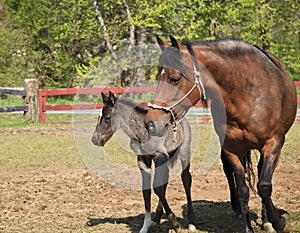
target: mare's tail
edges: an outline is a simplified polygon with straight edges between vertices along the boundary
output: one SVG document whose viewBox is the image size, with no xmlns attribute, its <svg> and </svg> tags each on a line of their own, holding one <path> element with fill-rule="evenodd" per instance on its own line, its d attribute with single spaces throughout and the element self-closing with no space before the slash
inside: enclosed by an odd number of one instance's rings
<svg viewBox="0 0 300 233">
<path fill-rule="evenodd" d="M 257 192 L 255 188 L 256 178 L 253 169 L 251 158 L 251 151 L 249 150 L 246 154 L 244 158 L 244 167 L 246 175 L 246 179 L 248 183 L 249 187 L 252 191 L 252 192 L 256 194 Z"/>
</svg>

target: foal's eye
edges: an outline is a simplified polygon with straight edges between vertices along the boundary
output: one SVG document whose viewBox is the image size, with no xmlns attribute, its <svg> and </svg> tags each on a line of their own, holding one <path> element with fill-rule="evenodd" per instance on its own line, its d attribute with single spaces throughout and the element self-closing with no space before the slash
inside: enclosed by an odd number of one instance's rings
<svg viewBox="0 0 300 233">
<path fill-rule="evenodd" d="M 169 79 L 169 83 L 173 84 L 174 85 L 178 84 L 180 80 L 180 77 L 176 76 L 170 76 Z"/>
<path fill-rule="evenodd" d="M 108 116 L 104 116 L 106 117 L 104 118 L 106 122 L 110 121 L 111 117 L 109 114 Z"/>
</svg>

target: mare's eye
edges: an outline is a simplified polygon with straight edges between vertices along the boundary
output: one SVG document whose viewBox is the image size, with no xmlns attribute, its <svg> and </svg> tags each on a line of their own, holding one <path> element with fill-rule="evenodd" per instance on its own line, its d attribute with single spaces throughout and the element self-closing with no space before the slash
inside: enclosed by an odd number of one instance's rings
<svg viewBox="0 0 300 233">
<path fill-rule="evenodd" d="M 180 77 L 176 76 L 170 76 L 169 79 L 169 83 L 173 84 L 174 85 L 178 84 L 180 80 Z"/>
</svg>

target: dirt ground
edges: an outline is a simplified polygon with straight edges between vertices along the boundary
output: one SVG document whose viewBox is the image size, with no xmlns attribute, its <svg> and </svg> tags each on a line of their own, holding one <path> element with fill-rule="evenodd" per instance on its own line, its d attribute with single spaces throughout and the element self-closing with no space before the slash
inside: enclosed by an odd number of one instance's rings
<svg viewBox="0 0 300 233">
<path fill-rule="evenodd" d="M 97 177 L 93 176 L 87 168 L 83 164 L 75 166 L 37 167 L 22 169 L 16 168 L 0 169 L 0 232 L 138 232 L 142 225 L 144 208 L 141 191 L 120 189 L 105 183 Z M 196 226 L 199 232 L 242 232 L 244 227 L 240 220 L 234 216 L 229 203 L 229 189 L 219 161 L 206 175 L 199 175 L 197 171 L 192 171 L 193 178 L 192 195 L 196 218 Z M 300 167 L 298 163 L 292 164 L 279 164 L 273 179 L 273 201 L 279 207 L 288 211 L 290 215 L 290 232 L 298 232 L 300 219 Z M 179 177 L 169 184 L 167 191 L 167 197 L 171 207 L 178 218 L 183 228 L 182 232 L 186 232 L 186 203 L 185 194 Z M 251 193 L 250 208 L 253 215 L 253 219 L 260 218 L 260 196 Z M 152 230 L 151 232 L 171 232 L 169 223 L 163 219 L 159 229 Z M 260 219 L 252 222 L 256 232 L 260 232 Z M 156 206 L 157 199 L 153 193 L 152 198 L 153 212 Z M 87 226 L 88 221 L 94 226 Z"/>
</svg>

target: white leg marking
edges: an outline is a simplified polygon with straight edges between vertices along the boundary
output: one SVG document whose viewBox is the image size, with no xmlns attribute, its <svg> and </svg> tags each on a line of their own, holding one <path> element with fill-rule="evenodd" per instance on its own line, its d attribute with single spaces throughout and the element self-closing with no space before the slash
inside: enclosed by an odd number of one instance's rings
<svg viewBox="0 0 300 233">
<path fill-rule="evenodd" d="M 196 232 L 197 230 L 195 226 L 196 225 L 190 224 L 189 223 L 188 228 L 189 232 Z"/>
<path fill-rule="evenodd" d="M 276 232 L 271 223 L 269 222 L 265 222 L 264 221 L 263 226 L 264 231 L 269 232 L 267 233 Z"/>
<path fill-rule="evenodd" d="M 150 213 L 147 211 L 145 211 L 145 216 L 143 226 L 139 232 L 140 233 L 147 233 L 148 231 L 148 230 L 153 222 L 151 219 L 151 213 Z"/>
</svg>

